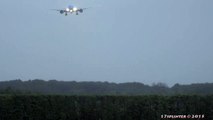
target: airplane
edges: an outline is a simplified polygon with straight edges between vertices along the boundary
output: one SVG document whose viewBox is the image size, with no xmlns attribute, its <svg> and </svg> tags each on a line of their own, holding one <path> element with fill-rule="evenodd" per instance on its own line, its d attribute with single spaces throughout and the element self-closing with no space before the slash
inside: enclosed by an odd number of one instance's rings
<svg viewBox="0 0 213 120">
<path fill-rule="evenodd" d="M 61 9 L 51 9 L 54 10 L 59 11 L 61 15 L 62 14 L 65 14 L 66 17 L 68 14 L 68 13 L 72 13 L 70 14 L 75 13 L 77 16 L 79 13 L 83 13 L 84 9 L 85 10 L 89 8 L 79 8 L 75 6 L 71 5 L 68 6 L 68 7 L 62 10 L 63 9 L 59 10 Z"/>
</svg>

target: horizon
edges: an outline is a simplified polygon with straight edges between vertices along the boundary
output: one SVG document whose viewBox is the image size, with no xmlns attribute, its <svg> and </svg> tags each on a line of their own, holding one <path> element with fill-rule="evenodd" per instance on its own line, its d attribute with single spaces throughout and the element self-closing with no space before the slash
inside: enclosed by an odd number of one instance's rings
<svg viewBox="0 0 213 120">
<path fill-rule="evenodd" d="M 15 81 L 28 82 L 37 81 L 37 80 L 45 82 L 49 82 L 53 81 L 60 82 L 71 82 L 82 83 L 86 82 L 85 83 L 89 82 L 96 83 L 102 83 L 117 84 L 133 84 L 131 83 L 141 84 L 152 87 L 153 86 L 160 84 L 165 86 L 166 87 L 171 88 L 175 86 L 176 85 L 181 85 L 185 86 L 189 85 L 202 84 L 213 84 L 213 82 L 208 82 L 192 83 L 186 84 L 176 83 L 172 85 L 168 85 L 167 83 L 159 82 L 150 84 L 146 84 L 141 82 L 134 81 L 126 82 L 117 82 L 101 81 L 83 81 L 71 80 L 67 81 L 61 80 L 52 79 L 48 80 L 40 79 L 33 79 L 25 80 L 19 79 L 15 79 L 13 80 L 0 80 L 0 84 L 2 82 L 10 82 Z"/>
</svg>

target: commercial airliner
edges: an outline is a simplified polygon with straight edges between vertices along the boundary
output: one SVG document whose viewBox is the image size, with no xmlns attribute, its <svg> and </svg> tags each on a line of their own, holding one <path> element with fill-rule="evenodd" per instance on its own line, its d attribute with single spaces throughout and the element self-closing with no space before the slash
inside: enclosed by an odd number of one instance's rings
<svg viewBox="0 0 213 120">
<path fill-rule="evenodd" d="M 70 4 L 67 8 L 63 9 L 59 10 L 61 9 L 51 9 L 54 10 L 59 11 L 61 15 L 62 14 L 66 14 L 64 15 L 67 16 L 69 12 L 70 14 L 75 13 L 77 16 L 79 13 L 83 13 L 84 10 L 89 8 L 79 8 L 75 6 L 71 5 Z"/>
</svg>

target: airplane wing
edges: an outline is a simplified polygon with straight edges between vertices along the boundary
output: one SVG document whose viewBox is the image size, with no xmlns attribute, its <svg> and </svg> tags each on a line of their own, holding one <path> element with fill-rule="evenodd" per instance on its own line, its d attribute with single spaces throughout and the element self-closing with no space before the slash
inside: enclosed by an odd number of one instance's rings
<svg viewBox="0 0 213 120">
<path fill-rule="evenodd" d="M 84 10 L 91 8 L 89 7 L 87 8 L 81 8 Z"/>
<path fill-rule="evenodd" d="M 65 10 L 55 9 L 49 9 L 52 10 L 59 11 L 63 11 Z"/>
<path fill-rule="evenodd" d="M 52 10 L 61 12 L 59 13 L 61 14 L 65 13 L 65 15 L 67 15 L 67 11 L 66 10 L 58 9 L 50 9 Z"/>
<path fill-rule="evenodd" d="M 85 10 L 90 8 L 81 8 L 76 11 L 82 13 L 83 13 L 84 9 Z M 77 14 L 78 14 L 78 13 L 77 12 Z"/>
</svg>

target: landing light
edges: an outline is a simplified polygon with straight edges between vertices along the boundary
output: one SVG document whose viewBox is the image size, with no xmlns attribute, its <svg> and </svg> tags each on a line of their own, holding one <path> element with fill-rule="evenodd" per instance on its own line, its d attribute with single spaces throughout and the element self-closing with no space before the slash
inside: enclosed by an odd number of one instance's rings
<svg viewBox="0 0 213 120">
<path fill-rule="evenodd" d="M 78 10 L 75 6 L 73 9 L 73 11 L 77 11 Z"/>
<path fill-rule="evenodd" d="M 66 11 L 69 12 L 70 11 L 69 8 L 66 8 Z"/>
</svg>

